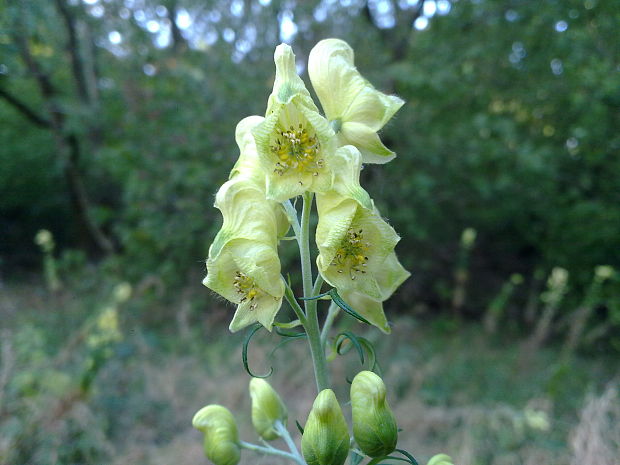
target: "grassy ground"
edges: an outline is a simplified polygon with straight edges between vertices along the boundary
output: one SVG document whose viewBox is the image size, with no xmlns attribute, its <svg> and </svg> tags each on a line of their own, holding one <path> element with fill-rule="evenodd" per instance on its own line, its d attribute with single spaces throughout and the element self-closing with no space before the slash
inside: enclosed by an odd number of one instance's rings
<svg viewBox="0 0 620 465">
<path fill-rule="evenodd" d="M 243 440 L 256 442 L 249 420 L 248 374 L 242 368 L 240 350 L 243 335 L 232 335 L 225 329 L 231 309 L 214 302 L 205 309 L 206 293 L 201 289 L 189 289 L 173 297 L 155 280 L 136 287 L 128 301 L 118 297 L 119 288 L 99 282 L 94 275 L 53 296 L 38 284 L 4 286 L 0 294 L 1 343 L 0 388 L 0 465 L 89 464 L 104 465 L 184 465 L 206 463 L 201 451 L 201 436 L 189 425 L 194 412 L 210 402 L 228 406 L 236 415 Z M 401 427 L 399 446 L 412 452 L 423 465 L 430 455 L 446 451 L 460 465 L 512 464 L 614 465 L 620 455 L 620 404 L 618 400 L 618 360 L 603 357 L 561 359 L 553 346 L 529 353 L 514 334 L 488 338 L 477 323 L 457 325 L 444 319 L 424 322 L 402 317 L 395 320 L 394 331 L 388 338 L 348 321 L 340 322 L 375 342 L 391 404 Z M 315 393 L 305 340 L 292 341 L 269 359 L 268 355 L 279 339 L 264 333 L 252 341 L 249 354 L 251 367 L 259 373 L 273 365 L 275 371 L 270 381 L 289 405 L 292 429 L 297 418 L 303 425 Z M 346 380 L 360 369 L 354 351 L 332 362 L 332 377 L 339 400 L 348 398 Z M 241 464 L 277 464 L 273 458 L 244 453 Z"/>
</svg>

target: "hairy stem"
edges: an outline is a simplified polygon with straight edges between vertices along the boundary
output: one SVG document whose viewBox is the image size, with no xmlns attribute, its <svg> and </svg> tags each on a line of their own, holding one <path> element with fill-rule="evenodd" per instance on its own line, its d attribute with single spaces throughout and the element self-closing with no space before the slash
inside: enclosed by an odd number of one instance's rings
<svg viewBox="0 0 620 465">
<path fill-rule="evenodd" d="M 305 463 L 303 458 L 299 452 L 289 432 L 281 421 L 278 420 L 275 424 L 275 428 L 277 432 L 284 440 L 291 453 L 299 458 L 300 463 Z"/>
<path fill-rule="evenodd" d="M 328 370 L 323 346 L 321 342 L 320 328 L 318 318 L 316 300 L 304 300 L 305 307 L 306 321 L 304 325 L 310 346 L 312 357 L 317 387 L 319 392 L 330 387 Z M 313 297 L 315 287 L 321 288 L 322 283 L 322 278 L 317 278 L 316 287 L 312 283 L 312 269 L 309 244 L 310 214 L 312 207 L 313 197 L 313 193 L 306 192 L 303 196 L 303 205 L 300 226 L 300 233 L 298 237 L 302 272 L 304 298 Z"/>
<path fill-rule="evenodd" d="M 263 446 L 243 441 L 239 441 L 239 445 L 243 448 L 257 452 L 272 455 L 283 457 L 294 461 L 300 465 L 307 465 L 305 461 L 301 457 L 301 456 L 278 449 L 275 448 L 269 445 Z"/>
<path fill-rule="evenodd" d="M 328 336 L 329 336 L 329 332 L 333 323 L 339 312 L 339 307 L 333 302 L 331 302 L 329 307 L 328 314 L 326 317 L 321 334 L 321 343 L 324 349 L 326 344 Z"/>
</svg>

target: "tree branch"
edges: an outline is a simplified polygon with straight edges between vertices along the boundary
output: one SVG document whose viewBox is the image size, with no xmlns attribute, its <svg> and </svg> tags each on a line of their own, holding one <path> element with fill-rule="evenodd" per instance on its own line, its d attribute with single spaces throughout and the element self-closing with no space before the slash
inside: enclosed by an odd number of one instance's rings
<svg viewBox="0 0 620 465">
<path fill-rule="evenodd" d="M 40 127 L 49 129 L 52 125 L 50 121 L 39 115 L 32 109 L 26 104 L 14 96 L 4 89 L 0 88 L 0 96 L 8 103 L 16 109 L 20 113 L 33 123 Z"/>
<path fill-rule="evenodd" d="M 69 54 L 71 61 L 72 70 L 76 85 L 78 94 L 82 102 L 89 102 L 89 96 L 84 72 L 84 68 L 80 54 L 75 20 L 65 0 L 55 0 L 58 11 L 65 23 L 67 31 L 67 40 L 66 49 Z"/>
</svg>

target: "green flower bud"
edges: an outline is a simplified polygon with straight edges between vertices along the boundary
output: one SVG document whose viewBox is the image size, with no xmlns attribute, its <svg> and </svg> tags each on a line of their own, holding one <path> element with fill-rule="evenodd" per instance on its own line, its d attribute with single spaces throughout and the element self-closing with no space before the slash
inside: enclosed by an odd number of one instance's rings
<svg viewBox="0 0 620 465">
<path fill-rule="evenodd" d="M 353 419 L 353 432 L 355 440 L 362 451 L 370 457 L 378 457 L 390 454 L 395 449 L 397 442 L 397 427 L 395 418 L 386 400 L 386 388 L 381 378 L 373 372 L 363 370 L 354 377 L 351 387 L 351 399 Z"/>
<path fill-rule="evenodd" d="M 252 422 L 255 429 L 260 436 L 266 440 L 274 440 L 280 436 L 275 427 L 277 421 L 285 425 L 287 420 L 287 411 L 286 407 L 277 393 L 265 380 L 258 378 L 252 378 L 249 385 L 250 394 L 252 402 Z"/>
<path fill-rule="evenodd" d="M 349 449 L 349 436 L 347 424 L 334 392 L 330 389 L 322 390 L 315 400 L 307 421 L 301 443 L 303 456 L 308 465 L 343 465 L 347 457 Z"/>
<path fill-rule="evenodd" d="M 240 459 L 240 449 L 237 428 L 235 420 L 231 412 L 225 407 L 218 405 L 210 405 L 203 408 L 196 413 L 192 421 L 193 426 L 197 429 L 205 433 L 204 442 L 204 449 L 206 457 L 216 465 L 236 465 Z"/>
<path fill-rule="evenodd" d="M 431 458 L 427 464 L 428 465 L 454 465 L 451 457 L 445 454 L 437 454 Z"/>
</svg>

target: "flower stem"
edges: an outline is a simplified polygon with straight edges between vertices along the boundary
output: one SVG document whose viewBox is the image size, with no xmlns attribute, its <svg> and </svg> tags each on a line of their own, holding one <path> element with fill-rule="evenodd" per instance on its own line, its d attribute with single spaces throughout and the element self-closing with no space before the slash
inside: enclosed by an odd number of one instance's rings
<svg viewBox="0 0 620 465">
<path fill-rule="evenodd" d="M 325 320 L 321 334 L 321 342 L 324 349 L 328 338 L 331 327 L 340 310 L 338 306 L 333 302 L 331 302 L 329 307 L 328 314 Z"/>
<path fill-rule="evenodd" d="M 277 433 L 283 438 L 287 445 L 291 453 L 292 454 L 298 457 L 300 462 L 303 462 L 304 460 L 297 448 L 290 434 L 283 423 L 279 419 L 274 425 Z"/>
<path fill-rule="evenodd" d="M 301 465 L 306 465 L 306 463 L 301 456 L 278 449 L 275 448 L 269 445 L 263 446 L 243 441 L 239 441 L 239 445 L 243 448 L 257 452 L 278 456 L 287 458 L 292 460 Z"/>
<path fill-rule="evenodd" d="M 317 300 L 304 300 L 306 320 L 304 325 L 307 335 L 311 351 L 315 376 L 318 392 L 330 387 L 329 377 L 323 344 L 321 342 L 321 337 L 317 311 Z M 305 299 L 314 295 L 314 288 L 320 289 L 322 284 L 322 278 L 318 277 L 314 287 L 312 283 L 312 269 L 309 245 L 310 214 L 312 207 L 313 197 L 313 193 L 307 192 L 303 194 L 303 205 L 300 226 L 299 245 L 303 284 L 303 291 Z"/>
</svg>

